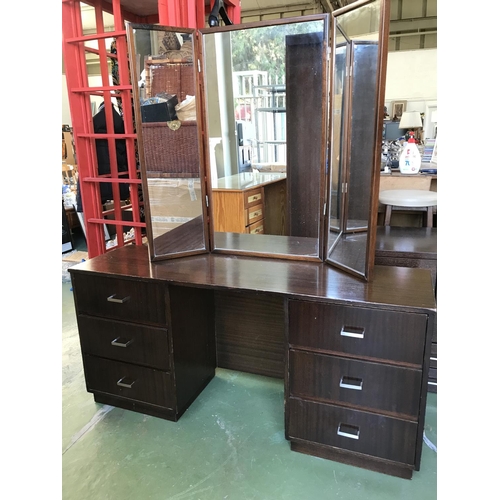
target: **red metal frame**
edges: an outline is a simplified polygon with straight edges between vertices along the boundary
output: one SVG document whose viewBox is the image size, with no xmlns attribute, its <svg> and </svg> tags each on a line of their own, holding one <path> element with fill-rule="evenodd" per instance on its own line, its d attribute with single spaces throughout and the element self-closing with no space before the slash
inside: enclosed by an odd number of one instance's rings
<svg viewBox="0 0 500 500">
<path fill-rule="evenodd" d="M 158 15 L 140 17 L 124 10 L 119 0 L 106 1 L 102 0 L 87 0 L 83 2 L 94 7 L 96 18 L 96 34 L 83 35 L 80 0 L 62 0 L 62 45 L 74 141 L 77 158 L 80 186 L 86 231 L 88 255 L 90 259 L 107 251 L 103 225 L 116 225 L 117 246 L 123 246 L 128 243 L 142 244 L 142 233 L 145 223 L 140 221 L 140 203 L 138 192 L 141 181 L 135 158 L 135 142 L 137 138 L 134 130 L 132 110 L 132 88 L 128 66 L 125 21 L 150 24 L 155 23 L 178 27 L 203 28 L 206 24 L 206 17 L 214 4 L 214 0 L 208 3 L 203 0 L 158 0 Z M 94 134 L 90 99 L 91 95 L 104 97 L 107 131 L 113 130 L 112 107 L 112 97 L 121 97 L 125 134 Z M 108 139 L 110 155 L 110 175 L 98 175 L 95 138 Z M 89 87 L 85 53 L 98 54 L 103 85 L 96 87 Z M 128 178 L 118 172 L 115 145 L 116 139 L 125 139 L 128 162 Z M 99 186 L 101 182 L 111 182 L 115 209 L 104 211 L 101 204 Z M 239 24 L 241 17 L 240 0 L 225 0 L 226 11 L 234 24 Z M 120 85 L 105 85 L 110 79 L 108 60 L 117 58 Z M 130 184 L 131 204 L 125 207 L 120 207 L 119 183 Z M 104 31 L 103 11 L 114 16 L 114 31 Z M 106 51 L 105 42 L 106 38 L 114 38 L 116 42 L 116 55 Z M 134 238 L 125 242 L 122 228 L 125 226 L 134 228 Z M 132 209 L 132 221 L 122 221 L 122 209 Z M 83 42 L 98 41 L 98 49 L 86 47 Z M 115 216 L 110 222 L 109 216 Z"/>
</svg>

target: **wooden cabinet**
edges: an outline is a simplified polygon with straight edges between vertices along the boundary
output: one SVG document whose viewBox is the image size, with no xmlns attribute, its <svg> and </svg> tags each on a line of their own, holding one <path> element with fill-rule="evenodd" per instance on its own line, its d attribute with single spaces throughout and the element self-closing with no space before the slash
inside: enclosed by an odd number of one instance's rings
<svg viewBox="0 0 500 500">
<path fill-rule="evenodd" d="M 88 274 L 77 274 L 72 277 L 87 390 L 93 394 L 96 401 L 176 421 L 187 408 L 190 403 L 213 377 L 215 372 L 215 351 L 211 318 L 213 297 L 210 291 L 196 289 L 192 291 L 173 286 L 166 286 L 164 282 L 146 281 Z M 188 312 L 194 307 L 202 316 L 193 316 Z M 186 338 L 185 331 L 189 331 L 190 339 Z M 195 343 L 191 349 L 189 342 Z M 201 317 L 209 318 L 206 322 Z"/>
<path fill-rule="evenodd" d="M 72 278 L 87 388 L 99 402 L 176 421 L 214 375 L 216 366 L 285 379 L 285 433 L 293 450 L 407 478 L 420 467 L 431 344 L 435 322 L 435 301 L 429 270 L 375 265 L 374 281 L 367 283 L 322 263 L 208 254 L 150 263 L 146 247 L 130 246 L 119 248 L 70 268 Z"/>
<path fill-rule="evenodd" d="M 255 234 L 264 233 L 264 190 L 262 186 L 254 189 L 233 191 L 225 190 L 213 190 L 213 200 L 216 216 L 214 220 L 214 231 L 223 232 L 248 233 Z"/>
<path fill-rule="evenodd" d="M 217 187 L 212 189 L 212 195 L 214 228 L 215 232 L 226 232 L 256 234 L 284 234 L 284 215 L 286 199 L 286 173 L 241 173 L 235 175 L 219 179 Z"/>
<path fill-rule="evenodd" d="M 343 306 L 302 301 L 289 301 L 288 388 L 286 406 L 287 432 L 292 448 L 349 463 L 361 459 L 366 467 L 409 478 L 417 465 L 416 452 L 422 440 L 422 415 L 421 397 L 423 388 L 425 351 L 428 344 L 428 314 L 397 312 L 389 309 Z"/>
</svg>

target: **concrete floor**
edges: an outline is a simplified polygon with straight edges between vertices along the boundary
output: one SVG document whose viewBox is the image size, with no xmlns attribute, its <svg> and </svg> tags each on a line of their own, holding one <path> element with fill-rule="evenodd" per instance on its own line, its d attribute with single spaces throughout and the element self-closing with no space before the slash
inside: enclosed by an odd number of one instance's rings
<svg viewBox="0 0 500 500">
<path fill-rule="evenodd" d="M 218 369 L 215 377 L 177 423 L 121 409 L 95 403 L 92 394 L 86 393 L 71 285 L 67 282 L 62 282 L 62 500 L 196 500 L 226 499 L 245 500 L 289 499 L 388 500 L 432 500 L 437 498 L 437 435 L 436 394 L 429 394 L 428 399 L 421 469 L 409 481 L 326 460 L 292 452 L 284 436 L 283 399 L 283 382 L 275 379 L 222 369 Z"/>
</svg>

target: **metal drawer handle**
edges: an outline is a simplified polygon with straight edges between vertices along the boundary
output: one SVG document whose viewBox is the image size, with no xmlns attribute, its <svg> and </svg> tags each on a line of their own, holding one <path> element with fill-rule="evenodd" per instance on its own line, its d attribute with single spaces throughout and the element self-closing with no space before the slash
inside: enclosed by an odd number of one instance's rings
<svg viewBox="0 0 500 500">
<path fill-rule="evenodd" d="M 337 430 L 337 434 L 340 436 L 358 440 L 360 434 L 359 427 L 353 426 L 347 424 L 339 423 L 338 429 Z"/>
<path fill-rule="evenodd" d="M 258 216 L 262 215 L 262 209 L 260 209 L 250 213 L 250 219 L 252 219 Z"/>
<path fill-rule="evenodd" d="M 359 378 L 344 376 L 342 376 L 340 380 L 339 387 L 343 388 L 362 391 L 363 380 Z"/>
<path fill-rule="evenodd" d="M 123 341 L 122 342 L 120 336 L 112 341 L 111 340 L 111 345 L 115 346 L 120 347 L 126 348 L 127 347 L 132 343 L 134 339 L 132 339 Z"/>
<path fill-rule="evenodd" d="M 130 298 L 130 296 L 127 296 L 123 298 L 116 298 L 116 294 L 114 294 L 106 298 L 108 302 L 119 303 L 123 303 L 127 302 Z"/>
<path fill-rule="evenodd" d="M 132 386 L 135 382 L 135 380 L 133 380 L 127 377 L 123 377 L 117 382 L 117 386 L 128 388 L 132 388 Z"/>
<path fill-rule="evenodd" d="M 343 336 L 355 338 L 364 338 L 365 329 L 360 327 L 355 327 L 343 326 L 341 330 L 341 336 Z"/>
<path fill-rule="evenodd" d="M 248 200 L 249 202 L 254 201 L 261 199 L 261 194 L 256 194 L 258 195 L 255 195 L 248 197 Z"/>
</svg>

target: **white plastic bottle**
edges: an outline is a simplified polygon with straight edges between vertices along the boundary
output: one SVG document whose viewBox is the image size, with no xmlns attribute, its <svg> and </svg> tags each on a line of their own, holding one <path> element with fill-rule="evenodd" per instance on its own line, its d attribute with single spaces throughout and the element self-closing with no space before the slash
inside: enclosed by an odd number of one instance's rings
<svg viewBox="0 0 500 500">
<path fill-rule="evenodd" d="M 419 172 L 421 164 L 421 157 L 416 144 L 415 140 L 413 136 L 413 132 L 410 132 L 410 137 L 407 143 L 403 146 L 403 150 L 400 156 L 399 163 L 399 168 L 401 173 L 406 174 L 416 174 Z"/>
</svg>

